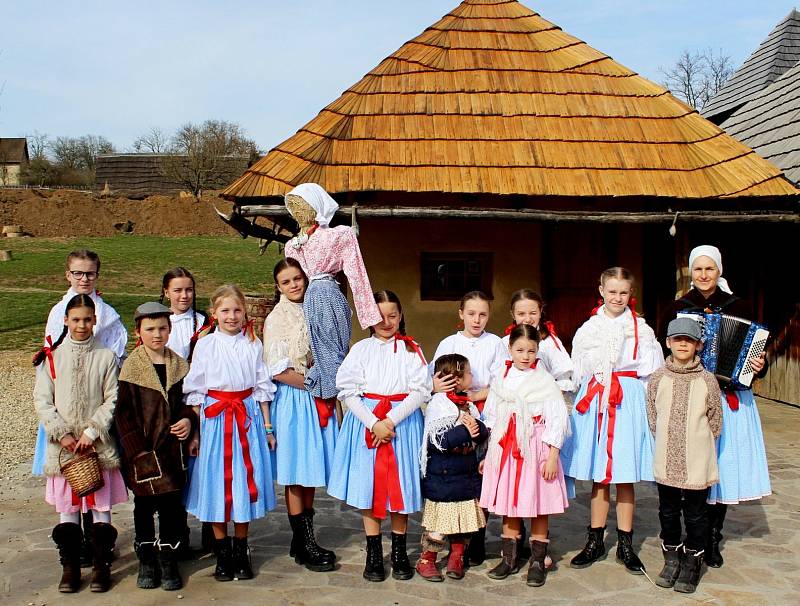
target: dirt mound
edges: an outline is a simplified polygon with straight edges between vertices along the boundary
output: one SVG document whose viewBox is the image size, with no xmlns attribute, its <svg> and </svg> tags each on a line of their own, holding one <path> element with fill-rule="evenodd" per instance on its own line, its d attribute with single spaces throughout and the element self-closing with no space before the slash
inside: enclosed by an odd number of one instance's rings
<svg viewBox="0 0 800 606">
<path fill-rule="evenodd" d="M 122 197 L 103 197 L 96 193 L 67 190 L 0 190 L 0 225 L 21 225 L 25 233 L 41 237 L 111 236 L 119 231 L 115 225 L 131 223 L 133 233 L 147 235 L 181 236 L 192 235 L 228 235 L 236 233 L 222 222 L 215 213 L 214 205 L 227 212 L 230 205 L 211 192 L 198 201 L 192 197 L 156 195 L 138 201 Z"/>
</svg>

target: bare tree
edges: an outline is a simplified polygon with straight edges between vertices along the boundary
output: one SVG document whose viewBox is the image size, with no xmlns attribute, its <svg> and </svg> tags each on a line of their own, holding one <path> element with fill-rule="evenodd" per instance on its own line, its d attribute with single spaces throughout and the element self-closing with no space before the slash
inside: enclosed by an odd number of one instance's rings
<svg viewBox="0 0 800 606">
<path fill-rule="evenodd" d="M 240 125 L 220 120 L 208 120 L 202 124 L 188 123 L 179 128 L 170 141 L 169 151 L 171 155 L 165 159 L 164 166 L 165 175 L 185 187 L 197 196 L 204 189 L 224 186 L 239 174 L 251 156 L 257 153 L 256 143 L 247 137 Z"/>
<path fill-rule="evenodd" d="M 36 160 L 46 159 L 48 154 L 47 154 L 50 144 L 49 135 L 35 131 L 31 134 L 26 135 L 27 142 L 29 153 L 29 157 L 31 161 Z"/>
<path fill-rule="evenodd" d="M 134 141 L 133 146 L 134 151 L 138 153 L 149 153 L 160 154 L 168 152 L 168 137 L 162 130 L 156 127 L 151 127 L 147 133 L 139 137 Z"/>
<path fill-rule="evenodd" d="M 51 142 L 49 149 L 53 158 L 53 163 L 59 175 L 59 181 L 65 185 L 93 185 L 96 161 L 99 155 L 112 153 L 116 152 L 113 144 L 104 137 L 95 135 L 86 135 L 81 137 L 57 137 Z"/>
<path fill-rule="evenodd" d="M 674 94 L 696 109 L 701 110 L 724 85 L 733 73 L 731 56 L 724 54 L 721 50 L 716 52 L 710 48 L 700 51 L 690 51 L 686 49 L 682 52 L 675 64 L 667 68 L 659 66 L 659 70 L 665 78 L 664 86 L 671 90 Z"/>
</svg>

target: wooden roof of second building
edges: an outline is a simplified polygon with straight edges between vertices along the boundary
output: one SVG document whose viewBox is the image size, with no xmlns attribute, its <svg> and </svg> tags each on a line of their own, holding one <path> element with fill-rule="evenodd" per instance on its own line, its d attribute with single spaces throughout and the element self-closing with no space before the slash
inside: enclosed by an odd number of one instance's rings
<svg viewBox="0 0 800 606">
<path fill-rule="evenodd" d="M 515 0 L 467 0 L 392 54 L 291 137 L 277 146 L 222 193 L 230 199 L 278 196 L 300 182 L 316 181 L 332 193 L 367 191 L 436 192 L 571 197 L 641 196 L 698 199 L 753 196 L 784 196 L 799 193 L 777 169 L 664 90 L 557 27 Z"/>
</svg>

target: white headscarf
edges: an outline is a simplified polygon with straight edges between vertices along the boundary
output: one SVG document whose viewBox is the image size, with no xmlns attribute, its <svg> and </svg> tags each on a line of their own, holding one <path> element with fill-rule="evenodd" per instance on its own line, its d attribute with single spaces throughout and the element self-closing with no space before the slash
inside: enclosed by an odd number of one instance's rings
<svg viewBox="0 0 800 606">
<path fill-rule="evenodd" d="M 315 183 L 304 183 L 297 186 L 285 195 L 292 195 L 300 197 L 308 203 L 317 213 L 315 219 L 318 224 L 323 227 L 327 227 L 333 218 L 339 207 L 335 200 L 319 185 Z"/>
<path fill-rule="evenodd" d="M 702 256 L 708 257 L 714 261 L 719 271 L 720 275 L 717 281 L 717 286 L 724 292 L 732 295 L 732 291 L 729 286 L 726 279 L 722 277 L 723 269 L 720 250 L 717 247 L 709 245 L 696 246 L 690 253 L 689 258 L 689 268 L 691 272 L 695 261 Z M 694 283 L 690 284 L 694 289 Z"/>
</svg>

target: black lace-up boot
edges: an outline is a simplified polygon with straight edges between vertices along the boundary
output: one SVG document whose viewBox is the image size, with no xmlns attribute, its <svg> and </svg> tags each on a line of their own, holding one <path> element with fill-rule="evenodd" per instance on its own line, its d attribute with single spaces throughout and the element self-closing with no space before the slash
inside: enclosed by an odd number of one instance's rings
<svg viewBox="0 0 800 606">
<path fill-rule="evenodd" d="M 582 551 L 572 558 L 570 562 L 570 567 L 580 569 L 588 567 L 598 560 L 606 559 L 606 551 L 604 543 L 604 537 L 605 527 L 592 528 L 594 527 L 588 527 L 587 541 Z"/>
</svg>

